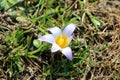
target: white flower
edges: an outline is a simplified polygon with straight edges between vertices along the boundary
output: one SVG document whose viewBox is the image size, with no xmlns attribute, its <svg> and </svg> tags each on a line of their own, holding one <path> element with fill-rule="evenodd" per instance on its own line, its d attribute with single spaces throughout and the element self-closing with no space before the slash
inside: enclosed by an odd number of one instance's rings
<svg viewBox="0 0 120 80">
<path fill-rule="evenodd" d="M 76 25 L 74 24 L 69 24 L 69 25 L 65 27 L 63 31 L 62 31 L 57 27 L 47 29 L 53 34 L 49 34 L 42 36 L 41 35 L 38 39 L 41 41 L 44 41 L 52 44 L 51 52 L 55 52 L 59 50 L 70 60 L 72 60 L 72 51 L 70 47 L 68 47 L 68 45 L 72 39 L 73 37 L 73 33 L 76 27 Z"/>
</svg>

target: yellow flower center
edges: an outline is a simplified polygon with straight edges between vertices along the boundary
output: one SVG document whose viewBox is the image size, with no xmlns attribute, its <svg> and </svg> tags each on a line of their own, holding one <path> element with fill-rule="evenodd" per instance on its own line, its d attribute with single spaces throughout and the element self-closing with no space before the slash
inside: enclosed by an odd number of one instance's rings
<svg viewBox="0 0 120 80">
<path fill-rule="evenodd" d="M 63 34 L 59 35 L 58 35 L 55 40 L 56 44 L 60 46 L 61 48 L 65 48 L 68 44 L 69 43 L 68 40 L 67 36 Z"/>
</svg>

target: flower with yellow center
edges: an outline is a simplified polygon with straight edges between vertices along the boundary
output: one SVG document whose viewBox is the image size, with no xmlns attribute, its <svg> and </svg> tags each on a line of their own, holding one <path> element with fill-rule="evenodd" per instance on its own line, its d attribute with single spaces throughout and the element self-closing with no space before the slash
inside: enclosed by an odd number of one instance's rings
<svg viewBox="0 0 120 80">
<path fill-rule="evenodd" d="M 69 42 L 71 41 L 73 37 L 73 33 L 76 27 L 76 25 L 74 24 L 69 24 L 69 25 L 65 27 L 63 31 L 62 31 L 57 27 L 47 29 L 53 34 L 49 34 L 42 36 L 41 35 L 38 39 L 41 41 L 44 41 L 52 44 L 51 52 L 55 52 L 59 50 L 70 60 L 72 60 L 72 51 L 70 47 L 68 47 Z"/>
</svg>

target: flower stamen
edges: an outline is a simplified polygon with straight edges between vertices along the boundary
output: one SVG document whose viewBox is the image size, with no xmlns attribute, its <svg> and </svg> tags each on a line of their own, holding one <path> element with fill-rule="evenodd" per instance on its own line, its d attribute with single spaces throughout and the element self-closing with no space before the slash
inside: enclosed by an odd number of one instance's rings
<svg viewBox="0 0 120 80">
<path fill-rule="evenodd" d="M 58 35 L 55 40 L 56 44 L 60 46 L 61 48 L 65 48 L 68 44 L 68 39 L 66 35 L 62 34 L 60 35 Z"/>
</svg>

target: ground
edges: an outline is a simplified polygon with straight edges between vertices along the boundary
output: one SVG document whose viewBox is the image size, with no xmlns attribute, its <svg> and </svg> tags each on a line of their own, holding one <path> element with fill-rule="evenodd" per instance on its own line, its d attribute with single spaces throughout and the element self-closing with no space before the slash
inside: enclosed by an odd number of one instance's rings
<svg viewBox="0 0 120 80">
<path fill-rule="evenodd" d="M 8 6 L 0 6 L 0 80 L 120 80 L 120 0 L 57 0 L 33 0 L 20 1 L 16 0 L 15 3 Z M 77 25 L 77 27 L 75 30 L 73 39 L 69 45 L 72 49 L 73 55 L 73 59 L 74 60 L 70 61 L 60 52 L 53 53 L 49 50 L 51 49 L 51 44 L 45 43 L 38 40 L 38 36 L 50 33 L 47 29 L 51 27 L 57 26 L 62 29 L 70 23 L 73 23 Z M 0 4 L 4 1 L 4 2 L 7 0 L 2 0 Z"/>
</svg>

